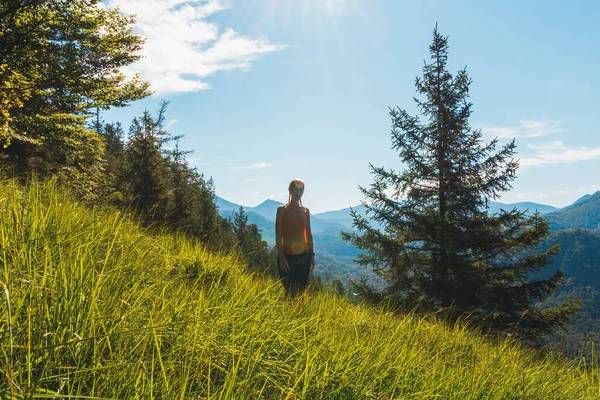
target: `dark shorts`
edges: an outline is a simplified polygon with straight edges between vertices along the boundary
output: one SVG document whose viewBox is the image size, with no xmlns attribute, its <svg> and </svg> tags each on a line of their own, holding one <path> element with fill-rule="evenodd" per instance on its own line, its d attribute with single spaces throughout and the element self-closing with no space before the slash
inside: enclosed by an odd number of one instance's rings
<svg viewBox="0 0 600 400">
<path fill-rule="evenodd" d="M 290 269 L 287 271 L 282 270 L 279 257 L 277 257 L 277 266 L 280 278 L 288 296 L 296 296 L 302 293 L 305 289 L 308 283 L 310 271 L 310 260 L 309 253 L 307 252 L 296 255 L 285 255 L 285 257 L 288 262 Z"/>
</svg>

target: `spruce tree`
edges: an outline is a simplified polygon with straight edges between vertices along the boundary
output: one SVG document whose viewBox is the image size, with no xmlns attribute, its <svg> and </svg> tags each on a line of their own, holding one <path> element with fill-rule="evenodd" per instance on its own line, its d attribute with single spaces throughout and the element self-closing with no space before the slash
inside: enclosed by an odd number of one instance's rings
<svg viewBox="0 0 600 400">
<path fill-rule="evenodd" d="M 547 265 L 559 249 L 555 246 L 544 252 L 536 252 L 538 244 L 549 234 L 549 223 L 538 214 L 530 216 L 515 209 L 492 214 L 487 211 L 489 202 L 510 188 L 519 164 L 515 159 L 515 140 L 500 146 L 497 138 L 485 143 L 480 130 L 474 130 L 468 125 L 473 106 L 468 100 L 471 81 L 464 68 L 454 76 L 447 70 L 448 40 L 438 32 L 436 27 L 430 47 L 431 61 L 423 66 L 423 76 L 414 82 L 420 98 L 414 98 L 423 117 L 413 116 L 399 108 L 390 108 L 392 149 L 397 150 L 405 169 L 401 171 L 370 165 L 375 180 L 369 188 L 359 187 L 366 199 L 367 216 L 384 227 L 376 230 L 368 219 L 352 211 L 355 231 L 342 234 L 344 240 L 351 241 L 364 251 L 356 260 L 360 265 L 369 266 L 390 285 L 378 291 L 365 281 L 354 283 L 354 289 L 366 299 L 389 302 L 400 307 L 433 310 L 445 309 L 445 316 L 452 320 L 467 314 L 487 330 L 502 331 L 526 339 L 536 341 L 570 319 L 578 308 L 576 304 L 564 303 L 558 308 L 539 310 L 534 303 L 557 289 L 564 275 L 560 270 L 547 279 L 535 279 L 535 273 Z"/>
<path fill-rule="evenodd" d="M 122 126 L 119 122 L 111 123 L 105 124 L 100 132 L 104 141 L 105 149 L 104 158 L 109 165 L 116 163 L 120 164 L 124 156 L 125 148 L 123 141 L 124 133 Z M 120 165 L 117 167 L 120 169 Z"/>
<path fill-rule="evenodd" d="M 211 176 L 207 181 L 204 174 L 199 173 L 193 168 L 193 186 L 198 209 L 200 213 L 197 227 L 199 231 L 198 236 L 208 243 L 216 239 L 221 235 L 219 226 L 221 217 L 218 212 L 217 203 L 217 199 L 214 182 Z"/>
<path fill-rule="evenodd" d="M 179 142 L 177 141 L 174 149 L 169 152 L 169 179 L 171 188 L 169 191 L 169 207 L 167 219 L 172 227 L 181 230 L 188 230 L 194 216 L 192 210 L 194 204 L 190 204 L 191 190 L 194 176 L 192 170 L 188 167 L 186 157 L 192 151 L 184 151 L 179 148 Z"/>
<path fill-rule="evenodd" d="M 248 217 L 241 205 L 238 210 L 233 212 L 232 216 L 233 230 L 234 233 L 240 246 L 243 246 L 246 239 L 246 235 L 248 230 Z"/>
<path fill-rule="evenodd" d="M 168 162 L 169 168 L 169 199 L 167 221 L 172 227 L 200 238 L 203 242 L 207 243 L 215 236 L 219 235 L 218 211 L 216 205 L 216 197 L 214 183 L 211 177 L 207 182 L 203 174 L 198 173 L 196 169 L 189 166 L 185 157 L 193 152 L 180 149 L 177 141 L 174 149 L 168 152 L 169 158 Z M 173 139 L 178 141 L 180 136 Z"/>
<path fill-rule="evenodd" d="M 129 178 L 125 173 L 125 145 L 123 141 L 124 132 L 120 122 L 103 124 L 101 120 L 97 120 L 93 127 L 102 139 L 104 145 L 103 164 L 103 173 L 104 175 L 101 194 L 104 199 L 110 203 L 123 206 L 123 188 L 124 184 Z"/>
<path fill-rule="evenodd" d="M 126 161 L 125 168 L 128 177 L 126 192 L 129 196 L 128 200 L 143 216 L 149 222 L 158 222 L 164 219 L 166 212 L 166 206 L 169 187 L 169 178 L 168 163 L 162 146 L 170 140 L 170 134 L 164 129 L 166 111 L 168 103 L 163 101 L 155 118 L 146 109 L 142 116 L 133 120 L 129 132 L 129 140 L 126 146 Z"/>
<path fill-rule="evenodd" d="M 248 217 L 241 205 L 238 210 L 233 213 L 232 217 L 233 219 L 232 224 L 233 232 L 237 239 L 236 247 L 240 252 L 246 261 L 248 265 L 249 270 L 266 274 L 274 275 L 273 264 L 274 258 L 270 257 L 267 244 L 262 238 L 261 231 L 256 224 L 248 224 Z"/>
</svg>

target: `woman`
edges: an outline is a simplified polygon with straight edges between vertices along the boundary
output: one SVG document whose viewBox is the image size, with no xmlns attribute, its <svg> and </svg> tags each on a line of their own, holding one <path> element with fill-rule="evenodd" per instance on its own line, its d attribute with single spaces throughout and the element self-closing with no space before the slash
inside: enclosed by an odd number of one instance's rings
<svg viewBox="0 0 600 400">
<path fill-rule="evenodd" d="M 276 244 L 278 252 L 277 267 L 287 295 L 296 296 L 304 291 L 308 283 L 309 273 L 314 269 L 314 248 L 310 222 L 309 210 L 302 206 L 301 200 L 304 190 L 304 182 L 299 179 L 295 179 L 290 182 L 288 203 L 278 207 L 276 218 Z"/>
</svg>

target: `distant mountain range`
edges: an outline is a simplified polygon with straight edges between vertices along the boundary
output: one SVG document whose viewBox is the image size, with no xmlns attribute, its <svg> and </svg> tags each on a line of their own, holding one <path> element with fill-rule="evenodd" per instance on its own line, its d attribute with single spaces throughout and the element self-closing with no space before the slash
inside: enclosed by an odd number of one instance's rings
<svg viewBox="0 0 600 400">
<path fill-rule="evenodd" d="M 343 209 L 323 212 L 311 215 L 311 224 L 313 232 L 317 233 L 330 232 L 338 236 L 340 229 L 352 229 L 353 218 L 350 215 L 351 207 Z M 243 206 L 244 210 L 248 215 L 249 223 L 256 223 L 262 229 L 271 230 L 268 226 L 269 220 L 272 225 L 275 220 L 277 207 L 285 203 L 269 199 L 254 207 Z M 489 202 L 489 212 L 498 212 L 500 209 L 511 210 L 515 208 L 521 211 L 529 210 L 530 214 L 539 211 L 542 215 L 560 210 L 552 206 L 530 202 L 524 202 L 508 204 L 497 202 Z M 225 217 L 231 216 L 232 212 L 239 209 L 240 205 L 233 203 L 218 196 L 217 204 L 221 215 Z M 368 217 L 366 213 L 366 207 L 362 205 L 358 205 L 351 208 L 360 215 Z"/>
<path fill-rule="evenodd" d="M 522 202 L 509 204 L 498 202 L 489 202 L 489 212 L 497 212 L 501 209 L 510 210 L 515 209 L 532 213 L 538 211 L 549 220 L 553 231 L 557 231 L 572 228 L 579 228 L 595 230 L 600 234 L 600 191 L 593 194 L 585 195 L 572 204 L 561 209 L 547 205 L 530 202 Z M 350 257 L 356 255 L 360 251 L 351 244 L 342 241 L 339 233 L 343 230 L 352 230 L 352 219 L 350 215 L 351 207 L 338 210 L 328 211 L 311 215 L 311 225 L 316 245 L 317 257 L 321 254 L 329 263 L 337 258 L 344 261 L 337 266 L 341 269 L 342 264 L 345 269 L 351 264 Z M 275 221 L 277 208 L 284 203 L 269 199 L 254 207 L 243 207 L 248 217 L 248 223 L 256 224 L 261 231 L 263 238 L 272 247 L 275 243 Z M 238 210 L 240 205 L 218 197 L 218 205 L 220 214 L 226 218 L 231 217 L 234 211 Z M 359 205 L 352 208 L 360 215 L 368 217 L 365 206 Z M 373 222 L 374 227 L 379 225 Z"/>
<path fill-rule="evenodd" d="M 262 231 L 263 239 L 267 241 L 272 246 L 275 241 L 275 221 L 277 209 L 283 203 L 269 199 L 254 207 L 243 206 L 244 211 L 248 217 L 248 223 L 257 225 Z M 311 228 L 314 235 L 333 236 L 339 237 L 340 230 L 347 230 L 351 229 L 351 225 L 342 224 L 333 220 L 320 218 L 320 214 L 315 214 L 311 216 Z M 228 218 L 232 216 L 234 211 L 237 211 L 241 206 L 218 197 L 217 205 L 221 216 Z"/>
<path fill-rule="evenodd" d="M 559 230 L 573 228 L 580 228 L 596 230 L 600 230 L 600 191 L 597 191 L 596 193 L 584 196 L 572 204 L 558 211 L 547 214 L 546 217 L 549 221 L 553 230 Z"/>
<path fill-rule="evenodd" d="M 531 202 L 527 202 L 509 203 L 509 204 L 498 202 L 489 202 L 488 212 L 493 213 L 498 212 L 502 209 L 507 210 L 511 210 L 515 208 L 520 211 L 528 210 L 531 215 L 537 211 L 541 214 L 545 214 L 559 210 L 559 208 L 547 205 Z"/>
<path fill-rule="evenodd" d="M 341 210 L 324 212 L 311 215 L 311 223 L 314 230 L 324 230 L 331 227 L 338 228 L 342 227 L 351 228 L 350 208 L 346 208 Z M 268 199 L 258 205 L 253 207 L 243 206 L 245 213 L 255 213 L 270 221 L 275 221 L 277 208 L 285 203 Z M 220 197 L 217 197 L 217 204 L 220 213 L 237 211 L 241 205 L 230 202 Z M 355 208 L 364 215 L 365 207 L 361 205 L 352 208 Z M 323 220 L 331 224 L 322 224 Z M 321 228 L 315 226 L 321 224 Z"/>
</svg>

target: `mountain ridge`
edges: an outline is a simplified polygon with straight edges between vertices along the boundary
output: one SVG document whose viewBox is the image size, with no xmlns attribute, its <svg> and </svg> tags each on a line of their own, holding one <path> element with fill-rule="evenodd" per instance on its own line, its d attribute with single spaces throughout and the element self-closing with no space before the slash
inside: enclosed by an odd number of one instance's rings
<svg viewBox="0 0 600 400">
<path fill-rule="evenodd" d="M 248 207 L 242 206 L 248 218 L 248 223 L 252 224 L 256 224 L 261 231 L 264 240 L 272 246 L 275 240 L 275 223 L 276 209 L 284 203 L 269 199 L 254 207 Z M 348 230 L 348 227 L 342 224 L 321 219 L 315 215 L 311 215 L 311 226 L 313 234 L 322 234 L 325 236 L 339 236 L 339 230 Z M 233 203 L 219 197 L 219 202 L 225 206 L 224 209 L 219 208 L 219 214 L 225 218 L 232 218 L 233 213 L 239 209 L 240 205 Z"/>
<path fill-rule="evenodd" d="M 355 206 L 321 212 L 312 214 L 311 222 L 317 221 L 317 224 L 313 223 L 313 230 L 316 225 L 323 225 L 327 223 L 334 224 L 333 227 L 351 229 L 353 229 L 353 219 L 350 215 L 351 209 L 355 210 L 358 214 L 367 217 L 367 207 L 361 204 Z M 515 208 L 520 211 L 524 211 L 528 210 L 530 214 L 538 210 L 543 215 L 562 211 L 579 204 L 585 203 L 592 195 L 584 195 L 572 204 L 563 208 L 559 208 L 541 203 L 529 202 L 505 203 L 492 201 L 488 205 L 488 212 L 498 212 L 502 209 L 507 210 L 511 210 Z M 271 199 L 267 199 L 257 205 L 252 207 L 248 206 L 242 206 L 246 212 L 253 212 L 261 216 L 270 221 L 275 221 L 277 207 L 284 204 L 284 203 Z M 223 216 L 225 211 L 233 211 L 239 209 L 240 205 L 229 201 L 217 195 L 217 203 L 220 212 Z M 381 227 L 378 223 L 374 222 L 374 226 Z M 325 226 L 323 230 L 328 229 Z"/>
<path fill-rule="evenodd" d="M 582 197 L 572 204 L 552 213 L 547 214 L 546 217 L 550 222 L 551 230 L 561 230 L 573 228 L 580 228 L 596 230 L 600 229 L 600 190 L 593 194 L 587 195 Z"/>
<path fill-rule="evenodd" d="M 587 194 L 579 198 L 571 204 L 562 208 L 540 203 L 529 201 L 511 203 L 507 203 L 492 201 L 488 203 L 492 206 L 489 208 L 496 209 L 502 207 L 506 209 L 514 207 L 521 209 L 530 208 L 534 207 L 542 212 L 546 212 L 542 210 L 561 210 L 588 199 L 599 191 L 593 194 Z M 313 214 L 329 218 L 336 218 L 347 212 L 351 209 L 357 210 L 362 214 L 366 209 L 365 205 L 359 204 L 358 205 L 337 209 L 324 211 Z M 285 203 L 268 198 L 255 206 L 241 206 L 245 209 L 252 210 L 262 209 L 272 207 L 276 207 Z M 227 208 L 239 208 L 240 204 L 234 203 L 219 196 L 216 196 L 218 200 L 217 203 L 220 207 L 223 204 Z"/>
</svg>

